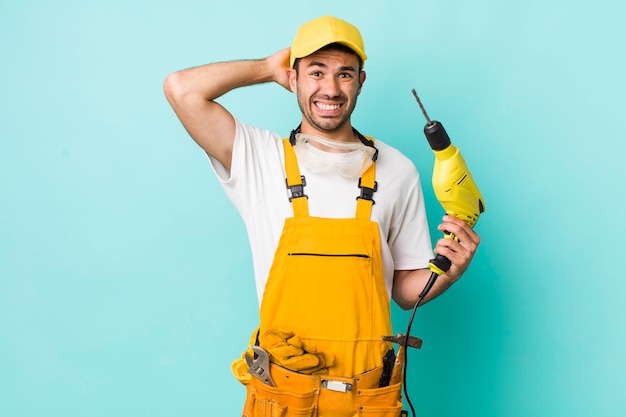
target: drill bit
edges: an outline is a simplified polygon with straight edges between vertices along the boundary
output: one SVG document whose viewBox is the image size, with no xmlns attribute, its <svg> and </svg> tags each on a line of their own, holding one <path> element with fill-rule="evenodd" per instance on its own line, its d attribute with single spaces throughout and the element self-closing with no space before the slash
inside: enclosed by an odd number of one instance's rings
<svg viewBox="0 0 626 417">
<path fill-rule="evenodd" d="M 412 92 L 415 97 L 420 108 L 427 122 L 428 127 L 433 125 L 433 123 L 430 119 L 424 107 L 415 90 L 416 89 L 412 89 Z"/>
</svg>

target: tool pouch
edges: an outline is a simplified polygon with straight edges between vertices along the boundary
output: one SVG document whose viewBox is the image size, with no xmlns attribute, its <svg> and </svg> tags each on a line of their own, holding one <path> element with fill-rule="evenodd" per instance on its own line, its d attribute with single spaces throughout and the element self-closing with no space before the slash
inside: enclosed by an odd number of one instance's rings
<svg viewBox="0 0 626 417">
<path fill-rule="evenodd" d="M 402 383 L 398 383 L 390 386 L 380 388 L 364 389 L 360 390 L 357 394 L 358 402 L 356 416 L 383 417 L 398 417 L 401 415 L 402 405 L 400 392 Z"/>
<path fill-rule="evenodd" d="M 378 388 L 382 367 L 351 378 L 332 377 L 325 375 L 306 375 L 290 371 L 271 363 L 270 371 L 276 386 L 274 387 L 265 384 L 257 378 L 253 378 L 246 386 L 247 394 L 242 417 L 318 417 L 357 417 L 361 416 L 376 417 L 400 417 L 402 408 L 401 397 L 401 383 Z"/>
<path fill-rule="evenodd" d="M 265 384 L 257 378 L 253 378 L 246 387 L 247 394 L 243 412 L 243 417 L 311 417 L 316 416 L 316 412 L 317 392 L 313 389 L 306 387 L 272 387 Z"/>
</svg>

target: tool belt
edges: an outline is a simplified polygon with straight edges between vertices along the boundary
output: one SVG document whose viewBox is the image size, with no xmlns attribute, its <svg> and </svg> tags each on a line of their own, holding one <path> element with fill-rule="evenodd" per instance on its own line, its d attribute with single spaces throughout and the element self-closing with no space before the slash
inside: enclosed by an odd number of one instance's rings
<svg viewBox="0 0 626 417">
<path fill-rule="evenodd" d="M 351 378 L 333 377 L 326 375 L 307 375 L 287 370 L 272 363 L 269 369 L 275 386 L 267 385 L 257 378 L 252 378 L 246 386 L 247 394 L 242 417 L 278 416 L 283 417 L 351 417 L 361 416 L 392 417 L 399 417 L 402 409 L 401 396 L 401 381 L 383 388 L 378 386 L 384 368 L 379 367 Z"/>
</svg>

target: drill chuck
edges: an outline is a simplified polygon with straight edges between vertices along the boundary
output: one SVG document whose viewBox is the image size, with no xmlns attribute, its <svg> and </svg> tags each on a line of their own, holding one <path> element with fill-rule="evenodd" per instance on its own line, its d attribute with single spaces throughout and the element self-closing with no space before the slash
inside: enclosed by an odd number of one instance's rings
<svg viewBox="0 0 626 417">
<path fill-rule="evenodd" d="M 440 151 L 448 147 L 452 143 L 442 124 L 437 121 L 433 121 L 424 126 L 424 133 L 433 151 Z"/>
</svg>

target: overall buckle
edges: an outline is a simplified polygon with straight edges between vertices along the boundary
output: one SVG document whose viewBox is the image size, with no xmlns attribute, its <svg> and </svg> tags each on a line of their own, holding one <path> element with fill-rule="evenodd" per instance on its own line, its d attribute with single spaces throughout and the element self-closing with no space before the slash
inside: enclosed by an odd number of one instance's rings
<svg viewBox="0 0 626 417">
<path fill-rule="evenodd" d="M 357 199 L 363 199 L 372 201 L 372 204 L 375 204 L 375 201 L 373 199 L 373 193 L 377 191 L 377 188 L 378 184 L 375 180 L 373 188 L 362 186 L 362 180 L 363 179 L 359 178 L 358 187 L 360 188 L 361 192 L 360 196 L 357 196 Z"/>
<path fill-rule="evenodd" d="M 301 183 L 299 184 L 289 185 L 288 179 L 285 180 L 287 188 L 290 192 L 289 201 L 291 202 L 293 198 L 298 198 L 303 197 L 308 198 L 308 197 L 304 192 L 304 186 L 306 186 L 306 182 L 305 178 L 302 174 L 301 177 Z"/>
</svg>

